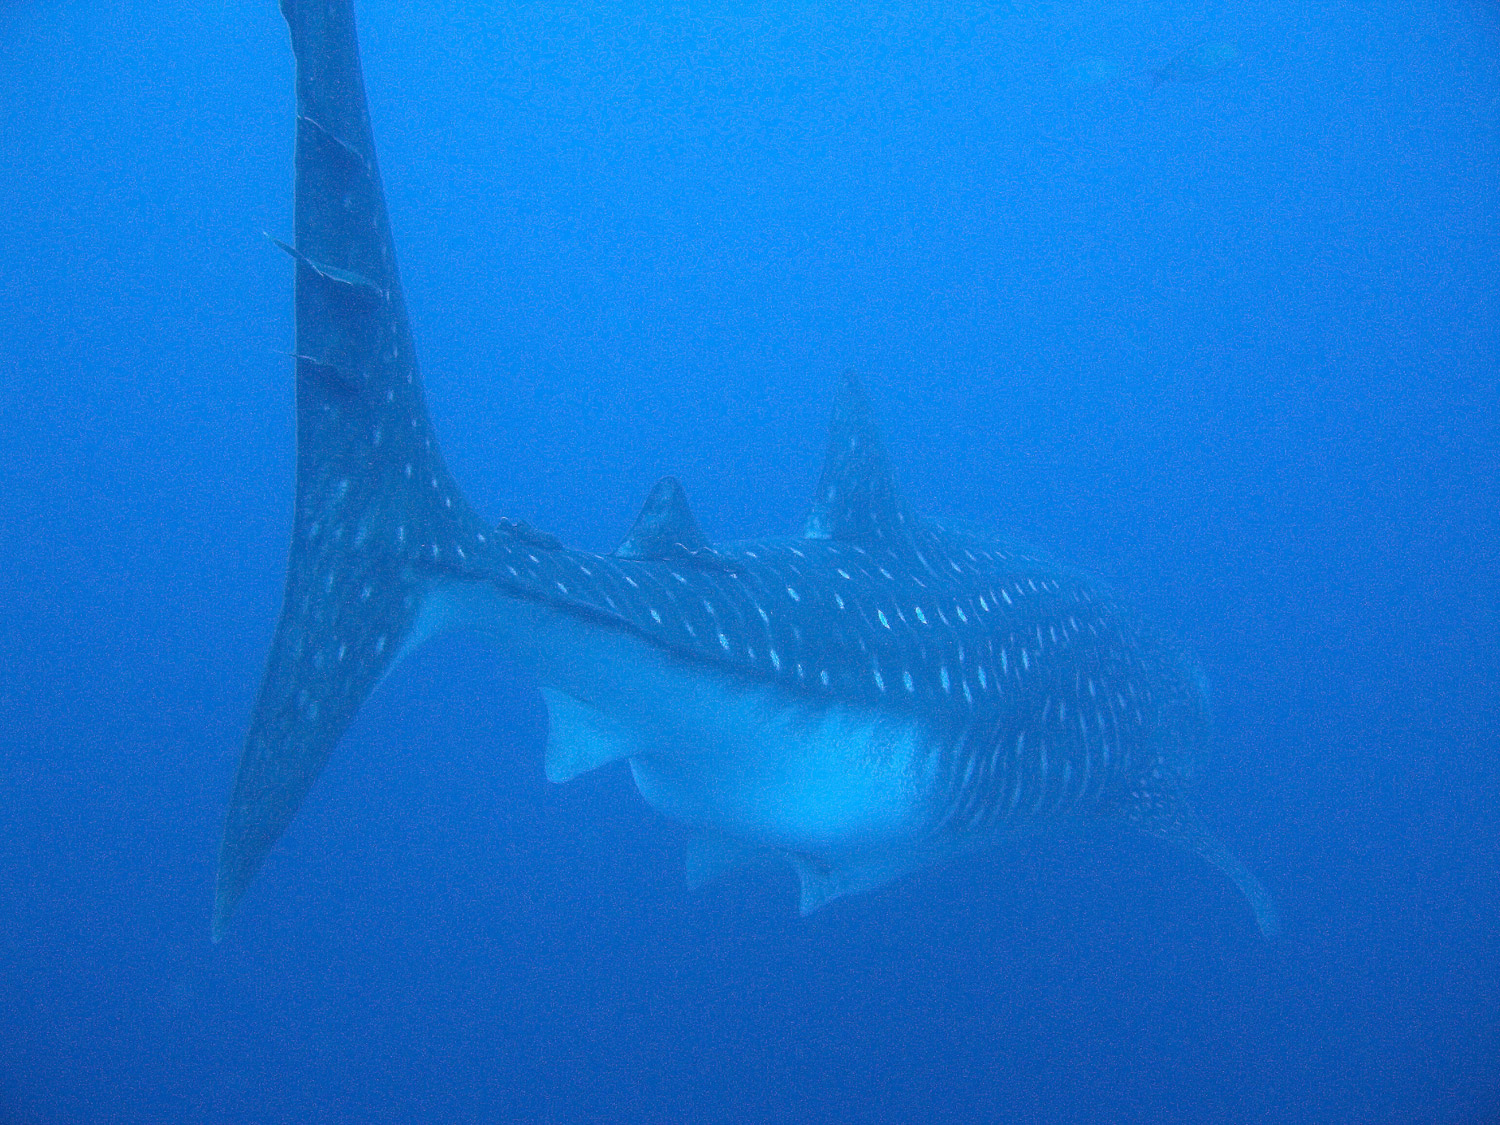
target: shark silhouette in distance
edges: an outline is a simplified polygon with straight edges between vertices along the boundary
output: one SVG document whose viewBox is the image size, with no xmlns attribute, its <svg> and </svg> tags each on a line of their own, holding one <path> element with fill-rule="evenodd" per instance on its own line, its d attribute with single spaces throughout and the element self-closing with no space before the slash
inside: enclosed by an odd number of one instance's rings
<svg viewBox="0 0 1500 1125">
<path fill-rule="evenodd" d="M 826 461 L 801 537 L 712 546 L 702 535 L 675 480 L 660 481 L 623 544 L 608 556 L 576 551 L 522 522 L 487 523 L 471 508 L 444 466 L 426 413 L 369 125 L 351 0 L 282 0 L 296 60 L 295 246 L 282 246 L 295 260 L 297 453 L 295 511 L 283 606 L 233 788 L 218 864 L 215 941 L 363 701 L 403 656 L 440 631 L 465 627 L 489 636 L 538 678 L 550 718 L 545 774 L 556 783 L 623 759 L 648 805 L 689 828 L 688 880 L 697 885 L 757 856 L 782 856 L 797 872 L 802 912 L 1025 830 L 1071 823 L 1122 823 L 1184 846 L 1224 871 L 1246 897 L 1263 932 L 1277 930 L 1276 912 L 1261 885 L 1199 822 L 1186 793 L 1208 732 L 1201 676 L 1187 654 L 1119 603 L 1101 582 L 1020 545 L 959 535 L 915 514 L 898 493 L 864 393 L 851 375 L 838 388 Z"/>
</svg>

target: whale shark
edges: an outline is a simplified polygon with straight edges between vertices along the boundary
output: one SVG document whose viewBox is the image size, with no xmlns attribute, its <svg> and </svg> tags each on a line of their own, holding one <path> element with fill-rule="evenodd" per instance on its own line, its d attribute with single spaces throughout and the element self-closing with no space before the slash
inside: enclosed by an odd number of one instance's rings
<svg viewBox="0 0 1500 1125">
<path fill-rule="evenodd" d="M 1276 932 L 1277 912 L 1261 884 L 1194 814 L 1189 792 L 1209 736 L 1203 676 L 1187 651 L 1128 607 L 1099 579 L 1020 543 L 956 532 L 914 510 L 899 491 L 862 382 L 848 374 L 837 385 L 825 461 L 799 536 L 714 544 L 702 532 L 676 479 L 658 482 L 620 545 L 609 554 L 575 550 L 525 521 L 481 519 L 447 470 L 428 418 L 373 142 L 351 0 L 282 0 L 296 63 L 295 240 L 279 244 L 295 261 L 296 495 L 283 602 L 229 802 L 218 863 L 212 930 L 216 941 L 364 700 L 405 656 L 441 631 L 468 628 L 488 637 L 538 682 L 548 714 L 545 775 L 555 783 L 625 761 L 642 799 L 688 829 L 687 880 L 697 885 L 761 857 L 777 857 L 795 870 L 803 913 L 1020 833 L 1073 824 L 1122 824 L 1185 847 L 1218 868 L 1240 889 L 1262 932 Z"/>
</svg>

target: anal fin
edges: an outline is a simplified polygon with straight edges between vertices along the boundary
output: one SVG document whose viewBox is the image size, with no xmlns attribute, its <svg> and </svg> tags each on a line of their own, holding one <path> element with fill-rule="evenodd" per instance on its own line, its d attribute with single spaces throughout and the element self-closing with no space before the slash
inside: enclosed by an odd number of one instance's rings
<svg viewBox="0 0 1500 1125">
<path fill-rule="evenodd" d="M 542 692 L 549 714 L 549 731 L 545 755 L 545 769 L 548 780 L 555 783 L 565 782 L 601 766 L 632 756 L 635 752 L 634 742 L 628 733 L 612 722 L 599 710 L 560 691 L 543 687 Z"/>
</svg>

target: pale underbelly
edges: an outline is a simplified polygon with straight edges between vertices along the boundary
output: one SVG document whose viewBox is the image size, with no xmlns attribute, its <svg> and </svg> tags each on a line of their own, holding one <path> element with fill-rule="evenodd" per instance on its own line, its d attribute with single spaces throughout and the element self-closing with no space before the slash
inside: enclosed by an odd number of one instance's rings
<svg viewBox="0 0 1500 1125">
<path fill-rule="evenodd" d="M 931 775 L 923 738 L 915 724 L 836 705 L 808 714 L 799 700 L 786 703 L 746 697 L 728 699 L 713 714 L 683 715 L 692 733 L 688 743 L 630 757 L 632 773 L 641 796 L 661 814 L 694 827 L 719 832 L 769 847 L 818 852 L 860 851 L 914 843 L 923 836 L 929 821 Z"/>
<path fill-rule="evenodd" d="M 651 807 L 670 819 L 766 847 L 825 852 L 855 851 L 911 844 L 929 828 L 934 756 L 919 722 L 856 704 L 820 702 L 675 656 L 630 633 L 478 589 L 459 610 L 537 674 L 549 712 L 548 777 L 558 782 L 617 760 L 628 759 L 638 791 Z"/>
</svg>

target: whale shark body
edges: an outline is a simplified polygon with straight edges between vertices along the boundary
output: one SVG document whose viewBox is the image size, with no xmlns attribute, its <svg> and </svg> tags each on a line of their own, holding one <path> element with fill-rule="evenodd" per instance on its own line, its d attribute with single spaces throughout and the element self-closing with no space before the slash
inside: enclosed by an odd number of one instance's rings
<svg viewBox="0 0 1500 1125">
<path fill-rule="evenodd" d="M 1186 792 L 1207 735 L 1202 678 L 1188 654 L 1120 603 L 1099 580 L 1016 543 L 979 540 L 921 517 L 900 497 L 860 382 L 847 375 L 838 388 L 826 460 L 801 537 L 712 545 L 700 531 L 676 480 L 659 482 L 627 537 L 610 555 L 573 550 L 523 522 L 482 520 L 445 468 L 424 407 L 365 101 L 350 0 L 283 0 L 297 64 L 295 245 L 282 246 L 295 259 L 297 462 L 295 512 L 283 607 L 237 773 L 221 847 L 213 925 L 215 940 L 365 698 L 403 656 L 440 631 L 466 627 L 491 637 L 539 680 L 550 720 L 545 772 L 555 782 L 624 759 L 644 800 L 691 830 L 688 879 L 697 884 L 758 855 L 780 855 L 797 871 L 803 912 L 1027 829 L 1077 822 L 1120 822 L 1184 845 L 1222 869 L 1244 893 L 1263 932 L 1276 930 L 1275 910 L 1260 884 L 1198 821 Z"/>
</svg>

